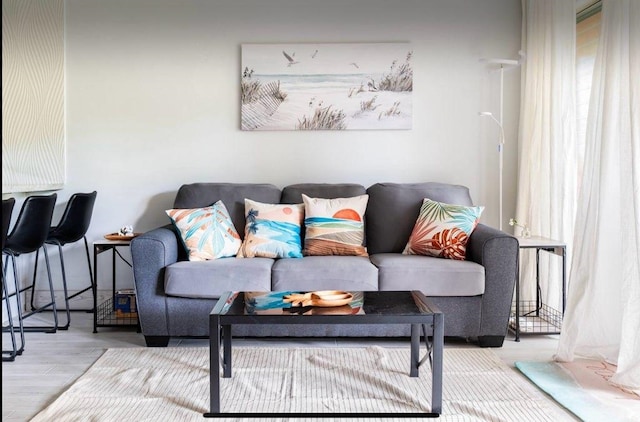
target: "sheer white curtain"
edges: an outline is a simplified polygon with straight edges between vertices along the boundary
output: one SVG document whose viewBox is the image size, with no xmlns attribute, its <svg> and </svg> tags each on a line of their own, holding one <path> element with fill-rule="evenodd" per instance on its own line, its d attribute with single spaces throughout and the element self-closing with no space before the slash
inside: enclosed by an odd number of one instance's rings
<svg viewBox="0 0 640 422">
<path fill-rule="evenodd" d="M 527 57 L 521 70 L 523 84 L 521 98 L 519 141 L 519 174 L 516 219 L 528 225 L 532 234 L 570 243 L 575 215 L 577 159 L 576 150 L 575 76 L 576 16 L 574 0 L 523 0 L 523 20 L 522 45 Z M 540 273 L 543 302 L 557 310 L 561 310 L 561 259 L 542 252 Z M 522 252 L 520 266 L 522 299 L 529 300 L 535 297 L 535 255 Z"/>
<path fill-rule="evenodd" d="M 573 360 L 576 355 L 605 360 L 617 364 L 617 372 L 610 381 L 631 388 L 640 388 L 640 0 L 603 0 L 601 35 L 596 58 L 587 126 L 586 149 L 582 187 L 579 198 L 575 229 L 573 264 L 570 273 L 570 287 L 566 312 L 556 360 Z"/>
</svg>

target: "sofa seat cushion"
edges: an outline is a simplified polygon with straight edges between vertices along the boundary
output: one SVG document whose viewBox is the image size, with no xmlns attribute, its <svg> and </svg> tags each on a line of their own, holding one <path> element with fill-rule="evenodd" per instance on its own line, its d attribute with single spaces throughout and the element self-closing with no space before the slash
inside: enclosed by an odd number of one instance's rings
<svg viewBox="0 0 640 422">
<path fill-rule="evenodd" d="M 485 278 L 484 267 L 476 263 L 469 261 L 452 260 L 426 256 L 406 255 L 395 253 L 382 253 L 369 256 L 371 261 L 378 269 L 380 290 L 419 290 L 428 296 L 473 296 L 483 294 L 485 289 Z"/>
<path fill-rule="evenodd" d="M 290 290 L 299 291 L 330 290 L 361 291 L 378 291 L 378 270 L 367 257 L 347 256 L 310 256 L 299 259 L 282 259 L 275 262 L 272 269 L 272 291 L 286 291 Z"/>
<path fill-rule="evenodd" d="M 225 291 L 271 291 L 271 270 L 274 260 L 269 258 L 255 258 L 249 259 L 224 258 L 216 260 L 195 262 L 191 261 L 179 261 L 165 268 L 165 295 L 193 298 L 219 298 Z"/>
</svg>

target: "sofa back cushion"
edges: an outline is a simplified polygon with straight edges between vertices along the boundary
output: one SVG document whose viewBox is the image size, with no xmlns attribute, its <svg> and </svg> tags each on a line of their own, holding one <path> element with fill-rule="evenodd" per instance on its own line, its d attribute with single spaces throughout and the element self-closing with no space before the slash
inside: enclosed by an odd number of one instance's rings
<svg viewBox="0 0 640 422">
<path fill-rule="evenodd" d="M 464 186 L 432 182 L 424 183 L 377 183 L 368 188 L 369 202 L 365 216 L 367 245 L 369 255 L 380 253 L 401 253 L 405 247 L 415 224 L 424 198 L 428 198 L 440 202 L 469 206 L 473 205 L 468 188 Z"/>
<path fill-rule="evenodd" d="M 192 183 L 181 186 L 176 195 L 173 208 L 200 208 L 212 205 L 219 200 L 223 202 L 227 209 L 235 227 L 242 238 L 244 238 L 245 218 L 245 198 L 264 203 L 278 203 L 280 199 L 281 193 L 280 189 L 271 184 L 231 183 Z"/>
<path fill-rule="evenodd" d="M 283 188 L 280 203 L 285 204 L 292 204 L 303 203 L 302 194 L 306 195 L 313 198 L 322 198 L 329 199 L 354 197 L 362 195 L 366 193 L 366 189 L 363 185 L 346 183 L 340 184 L 303 183 L 305 184 L 296 184 L 287 186 Z"/>
</svg>

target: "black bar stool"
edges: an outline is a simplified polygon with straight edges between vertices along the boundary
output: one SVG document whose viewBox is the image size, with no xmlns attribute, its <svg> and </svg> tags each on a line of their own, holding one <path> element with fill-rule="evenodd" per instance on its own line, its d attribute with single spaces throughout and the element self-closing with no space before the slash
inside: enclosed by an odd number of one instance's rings
<svg viewBox="0 0 640 422">
<path fill-rule="evenodd" d="M 22 326 L 25 332 L 33 331 L 55 333 L 58 326 L 57 312 L 48 255 L 45 245 L 45 241 L 48 235 L 57 196 L 55 193 L 50 195 L 33 195 L 26 198 L 13 228 L 6 241 L 2 251 L 4 255 L 8 255 L 11 259 L 16 287 L 16 291 L 8 296 L 16 296 L 18 301 L 22 292 L 32 288 L 32 285 L 21 288 L 16 263 L 16 258 L 21 255 L 36 252 L 43 247 L 46 262 L 51 302 L 27 313 L 23 313 L 21 307 L 19 311 L 23 320 L 48 308 L 52 308 L 54 317 L 54 326 Z M 4 263 L 3 271 L 6 275 L 9 260 Z"/>
<path fill-rule="evenodd" d="M 94 191 L 89 193 L 76 193 L 71 196 L 67 204 L 64 212 L 57 226 L 50 227 L 45 243 L 58 246 L 60 260 L 67 320 L 66 324 L 57 327 L 62 330 L 68 329 L 70 322 L 70 309 L 69 300 L 89 290 L 93 291 L 93 284 L 94 284 L 88 244 L 86 236 L 91 220 L 97 193 L 98 192 Z M 68 294 L 67 281 L 62 246 L 79 241 L 80 239 L 84 240 L 90 280 L 90 285 L 70 296 Z M 34 273 L 34 279 L 32 284 L 31 307 L 34 311 L 34 291 L 36 282 Z M 82 310 L 85 311 L 93 311 L 93 308 Z M 37 263 L 38 252 L 36 252 L 36 261 Z"/>
<path fill-rule="evenodd" d="M 12 350 L 2 350 L 2 361 L 14 361 L 16 356 L 22 354 L 24 347 L 24 331 L 20 311 L 21 307 L 18 300 L 17 305 L 18 314 L 17 316 L 18 324 L 18 330 L 20 334 L 20 346 L 18 346 L 17 339 L 15 333 L 15 323 L 10 298 L 10 291 L 8 287 L 5 271 L 1 271 L 3 290 L 3 301 L 5 305 L 8 325 L 2 327 L 3 332 L 9 332 L 12 345 Z M 4 247 L 8 234 L 12 212 L 15 204 L 15 198 L 9 198 L 2 201 L 2 250 Z"/>
</svg>

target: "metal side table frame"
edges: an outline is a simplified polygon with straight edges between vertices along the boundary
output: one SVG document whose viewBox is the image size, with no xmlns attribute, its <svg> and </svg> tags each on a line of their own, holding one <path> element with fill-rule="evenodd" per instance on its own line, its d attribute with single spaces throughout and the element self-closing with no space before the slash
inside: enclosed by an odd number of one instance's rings
<svg viewBox="0 0 640 422">
<path fill-rule="evenodd" d="M 534 311 L 536 317 L 540 316 L 540 311 L 543 305 L 540 295 L 540 280 L 539 276 L 540 262 L 540 251 L 544 251 L 562 257 L 562 315 L 564 315 L 566 304 L 566 243 L 557 240 L 541 237 L 533 236 L 535 237 L 517 237 L 520 249 L 536 249 L 536 302 Z M 518 272 L 516 280 L 515 289 L 515 341 L 520 341 L 520 335 L 525 333 L 521 333 L 520 318 L 529 315 L 521 315 L 520 288 L 520 269 L 518 265 Z M 555 331 L 538 331 L 525 334 L 560 334 L 559 330 Z"/>
<path fill-rule="evenodd" d="M 97 327 L 121 327 L 132 326 L 137 327 L 138 332 L 140 332 L 140 326 L 138 318 L 119 318 L 111 317 L 114 313 L 114 309 L 104 312 L 110 315 L 100 322 L 101 317 L 99 314 L 102 307 L 108 306 L 113 308 L 117 285 L 116 268 L 116 256 L 131 268 L 132 264 L 123 257 L 118 249 L 121 247 L 130 247 L 131 240 L 102 240 L 93 242 L 93 256 L 94 262 L 93 269 L 94 273 L 93 277 L 94 281 L 93 285 L 94 307 L 93 311 L 94 321 L 93 333 L 97 333 Z M 98 267 L 97 263 L 98 255 L 108 250 L 112 250 L 112 298 L 99 305 L 97 293 L 98 283 Z"/>
</svg>

